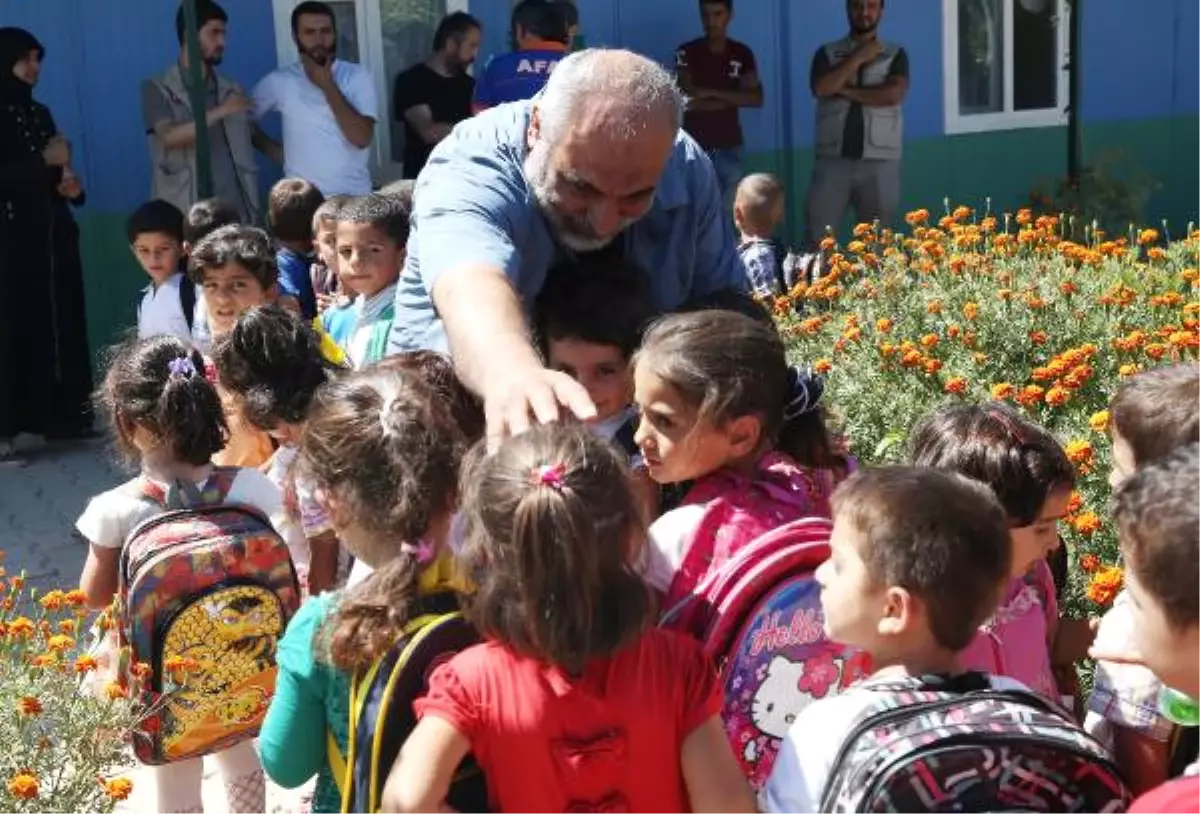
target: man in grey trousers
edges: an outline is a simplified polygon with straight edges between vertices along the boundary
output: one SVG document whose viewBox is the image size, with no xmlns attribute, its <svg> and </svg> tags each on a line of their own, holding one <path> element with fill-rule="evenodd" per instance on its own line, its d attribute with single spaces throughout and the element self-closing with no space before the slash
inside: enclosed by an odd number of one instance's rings
<svg viewBox="0 0 1200 814">
<path fill-rule="evenodd" d="M 899 202 L 903 123 L 901 106 L 909 86 L 909 64 L 905 49 L 877 38 L 877 30 L 886 0 L 846 0 L 846 10 L 851 32 L 844 38 L 821 46 L 813 57 L 810 85 L 817 102 L 814 169 L 807 200 L 807 239 L 810 247 L 816 247 L 828 228 L 837 229 L 849 204 L 853 205 L 857 222 L 880 221 L 884 226 L 891 223 Z"/>
</svg>

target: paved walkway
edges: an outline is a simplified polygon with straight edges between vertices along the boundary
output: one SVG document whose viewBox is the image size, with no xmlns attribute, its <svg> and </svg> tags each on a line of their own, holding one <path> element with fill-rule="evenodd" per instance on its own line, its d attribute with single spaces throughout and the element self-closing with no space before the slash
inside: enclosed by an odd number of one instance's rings
<svg viewBox="0 0 1200 814">
<path fill-rule="evenodd" d="M 118 462 L 114 450 L 104 441 L 48 445 L 22 438 L 18 445 L 27 463 L 23 466 L 0 463 L 0 549 L 7 551 L 4 566 L 11 574 L 25 569 L 29 584 L 43 591 L 56 587 L 66 590 L 76 585 L 86 556 L 86 542 L 73 534 L 74 524 L 90 497 L 118 485 L 132 474 Z M 116 810 L 124 812 L 155 811 L 152 785 L 143 768 L 133 772 L 134 794 Z M 206 766 L 203 794 L 206 812 L 225 812 L 223 788 L 213 766 Z M 267 810 L 271 812 L 300 811 L 300 794 L 268 784 Z"/>
</svg>

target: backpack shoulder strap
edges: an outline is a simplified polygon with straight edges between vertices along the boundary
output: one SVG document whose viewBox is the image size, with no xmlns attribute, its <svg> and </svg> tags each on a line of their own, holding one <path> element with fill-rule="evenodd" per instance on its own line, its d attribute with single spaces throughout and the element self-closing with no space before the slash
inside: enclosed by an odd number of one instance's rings
<svg viewBox="0 0 1200 814">
<path fill-rule="evenodd" d="M 347 783 L 347 761 L 340 748 L 332 730 L 327 728 L 326 733 L 326 756 L 339 797 L 343 804 L 342 810 L 345 811 Z"/>
<path fill-rule="evenodd" d="M 193 329 L 194 318 L 195 318 L 196 294 L 195 286 L 186 276 L 180 281 L 179 292 L 180 304 L 189 330 Z"/>
</svg>

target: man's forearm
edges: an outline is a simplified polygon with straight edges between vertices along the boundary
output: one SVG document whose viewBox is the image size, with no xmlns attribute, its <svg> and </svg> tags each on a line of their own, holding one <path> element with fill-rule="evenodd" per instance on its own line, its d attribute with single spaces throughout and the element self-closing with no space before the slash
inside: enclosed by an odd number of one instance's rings
<svg viewBox="0 0 1200 814">
<path fill-rule="evenodd" d="M 437 281 L 432 290 L 433 303 L 443 319 L 455 367 L 463 383 L 476 394 L 484 396 L 490 384 L 497 376 L 527 365 L 541 367 L 542 363 L 532 343 L 521 303 L 510 282 L 498 269 L 481 264 L 448 272 Z M 497 365 L 497 360 L 503 360 L 502 366 Z"/>
<path fill-rule="evenodd" d="M 334 84 L 325 90 L 325 97 L 334 115 L 336 121 L 345 138 L 355 146 L 361 149 L 368 147 L 372 141 L 375 123 L 372 118 L 360 114 L 346 98 L 339 88 Z"/>
<path fill-rule="evenodd" d="M 844 88 L 839 94 L 852 101 L 867 106 L 892 106 L 900 104 L 903 100 L 905 93 L 905 89 L 902 85 L 889 83 L 881 86 L 869 87 Z"/>
<path fill-rule="evenodd" d="M 860 62 L 850 57 L 831 70 L 827 72 L 813 82 L 813 93 L 816 97 L 821 98 L 835 95 L 841 92 L 850 81 L 856 76 Z"/>
<path fill-rule="evenodd" d="M 264 132 L 258 124 L 253 124 L 251 139 L 252 146 L 269 159 L 277 164 L 282 165 L 284 161 L 284 151 L 282 145 Z"/>
<path fill-rule="evenodd" d="M 196 139 L 195 121 L 189 121 L 173 125 L 162 131 L 160 135 L 163 145 L 168 149 L 182 149 L 194 146 Z M 210 127 L 218 123 L 223 119 L 225 114 L 217 108 L 209 108 L 206 113 L 206 124 Z"/>
<path fill-rule="evenodd" d="M 430 145 L 435 145 L 448 136 L 453 128 L 452 124 L 440 122 L 431 122 L 428 126 L 423 129 L 420 134 L 423 141 Z"/>
<path fill-rule="evenodd" d="M 752 89 L 726 90 L 720 90 L 705 88 L 695 88 L 697 97 L 715 101 L 722 107 L 746 107 L 750 108 L 761 107 L 763 103 L 763 97 L 761 85 Z"/>
</svg>

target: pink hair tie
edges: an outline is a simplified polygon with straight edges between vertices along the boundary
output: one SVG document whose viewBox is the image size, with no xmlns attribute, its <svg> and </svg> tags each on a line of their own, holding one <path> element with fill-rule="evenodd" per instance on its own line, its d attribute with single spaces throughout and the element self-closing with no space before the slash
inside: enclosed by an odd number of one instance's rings
<svg viewBox="0 0 1200 814">
<path fill-rule="evenodd" d="M 436 555 L 435 546 L 430 542 L 426 540 L 422 540 L 419 544 L 406 543 L 402 543 L 400 549 L 402 553 L 408 554 L 414 556 L 420 565 L 425 565 L 433 561 Z"/>
<path fill-rule="evenodd" d="M 537 486 L 549 486 L 557 491 L 561 491 L 565 482 L 566 467 L 563 463 L 556 464 L 543 464 L 535 468 L 531 473 L 531 484 Z"/>
</svg>

